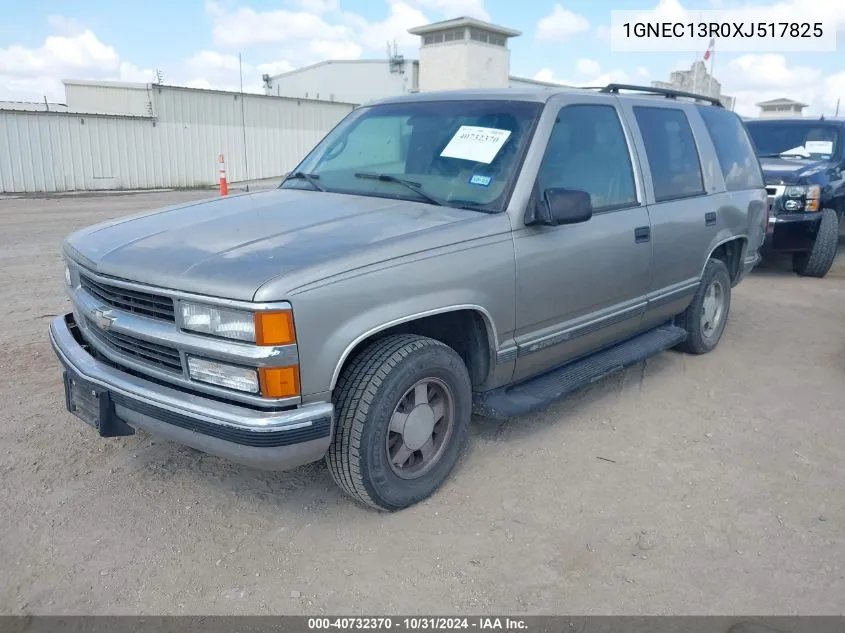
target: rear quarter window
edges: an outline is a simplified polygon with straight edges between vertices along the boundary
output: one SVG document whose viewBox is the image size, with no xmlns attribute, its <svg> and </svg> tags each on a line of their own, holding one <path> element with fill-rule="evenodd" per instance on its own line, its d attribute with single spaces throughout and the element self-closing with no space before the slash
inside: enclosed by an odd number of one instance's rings
<svg viewBox="0 0 845 633">
<path fill-rule="evenodd" d="M 735 113 L 711 106 L 697 106 L 713 143 L 725 182 L 727 190 L 742 190 L 762 188 L 764 183 L 758 159 L 746 127 Z"/>
<path fill-rule="evenodd" d="M 655 201 L 662 202 L 705 194 L 701 167 L 697 147 L 688 119 L 682 110 L 675 108 L 635 106 L 633 111 L 642 136 L 652 177 Z"/>
</svg>

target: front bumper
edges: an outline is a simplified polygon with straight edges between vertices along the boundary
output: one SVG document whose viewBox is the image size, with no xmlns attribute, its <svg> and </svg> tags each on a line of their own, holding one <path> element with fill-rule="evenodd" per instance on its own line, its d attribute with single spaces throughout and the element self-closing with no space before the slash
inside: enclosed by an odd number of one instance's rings
<svg viewBox="0 0 845 633">
<path fill-rule="evenodd" d="M 803 213 L 785 214 L 770 217 L 765 240 L 761 250 L 767 252 L 783 250 L 787 251 L 804 249 L 809 247 L 801 238 L 811 235 L 814 228 L 821 220 L 822 216 L 821 212 L 801 212 Z M 800 243 L 796 244 L 797 237 Z"/>
<path fill-rule="evenodd" d="M 229 460 L 265 470 L 286 470 L 321 459 L 330 445 L 333 421 L 333 404 L 323 402 L 315 403 L 284 411 L 264 411 L 229 403 L 183 391 L 127 373 L 92 356 L 83 346 L 72 313 L 54 319 L 49 327 L 52 347 L 68 375 L 107 392 L 116 418 L 133 428 L 142 428 L 162 437 Z"/>
</svg>

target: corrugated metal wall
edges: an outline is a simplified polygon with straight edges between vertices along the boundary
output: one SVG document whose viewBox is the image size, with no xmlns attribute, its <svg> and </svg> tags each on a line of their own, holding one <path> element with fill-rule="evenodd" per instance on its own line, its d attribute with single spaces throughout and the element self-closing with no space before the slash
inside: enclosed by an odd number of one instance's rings
<svg viewBox="0 0 845 633">
<path fill-rule="evenodd" d="M 70 110 L 80 112 L 142 116 L 153 116 L 152 97 L 151 85 L 147 84 L 135 84 L 112 82 L 106 82 L 76 81 L 64 80 L 66 100 Z"/>
<path fill-rule="evenodd" d="M 233 182 L 281 176 L 288 171 L 344 116 L 353 109 L 354 105 L 251 95 L 232 93 L 152 86 L 154 118 L 77 113 L 0 111 L 0 192 L 53 192 L 79 190 L 189 187 L 215 185 L 218 179 L 217 160 L 221 152 L 225 155 L 229 181 Z M 245 146 L 243 120 L 246 124 Z"/>
</svg>

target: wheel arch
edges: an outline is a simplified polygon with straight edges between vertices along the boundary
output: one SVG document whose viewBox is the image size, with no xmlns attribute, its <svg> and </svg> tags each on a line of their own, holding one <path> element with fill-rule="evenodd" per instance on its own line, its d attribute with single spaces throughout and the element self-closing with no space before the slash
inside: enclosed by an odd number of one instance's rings
<svg viewBox="0 0 845 633">
<path fill-rule="evenodd" d="M 736 284 L 742 274 L 744 260 L 748 243 L 748 235 L 732 235 L 718 240 L 711 248 L 702 266 L 699 279 L 703 276 L 704 270 L 709 260 L 714 259 L 718 259 L 724 262 L 728 270 L 732 285 Z"/>
<path fill-rule="evenodd" d="M 346 347 L 337 362 L 331 378 L 330 389 L 334 390 L 342 371 L 362 351 L 375 341 L 391 334 L 411 333 L 430 337 L 452 347 L 461 357 L 467 366 L 473 386 L 481 383 L 487 378 L 493 369 L 499 344 L 497 332 L 491 315 L 484 307 L 472 304 L 460 304 L 429 310 L 397 318 L 369 329 L 356 336 Z"/>
</svg>

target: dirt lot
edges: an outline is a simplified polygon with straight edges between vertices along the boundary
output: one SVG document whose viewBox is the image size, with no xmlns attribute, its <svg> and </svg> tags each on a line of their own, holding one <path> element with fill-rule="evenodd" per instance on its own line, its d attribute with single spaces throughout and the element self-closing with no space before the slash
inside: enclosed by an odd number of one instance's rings
<svg viewBox="0 0 845 633">
<path fill-rule="evenodd" d="M 211 194 L 172 192 L 137 195 L 0 200 L 0 469 L 0 613 L 279 613 L 649 613 L 840 614 L 845 594 L 845 375 L 845 260 L 824 280 L 798 279 L 783 265 L 765 265 L 735 290 L 730 323 L 718 351 L 700 358 L 670 352 L 597 385 L 546 411 L 502 424 L 477 421 L 467 457 L 446 487 L 426 503 L 393 516 L 362 509 L 341 495 L 321 462 L 291 473 L 260 473 L 143 435 L 106 441 L 65 412 L 59 370 L 46 336 L 50 317 L 65 311 L 59 241 L 72 230 L 112 216 Z"/>
</svg>

